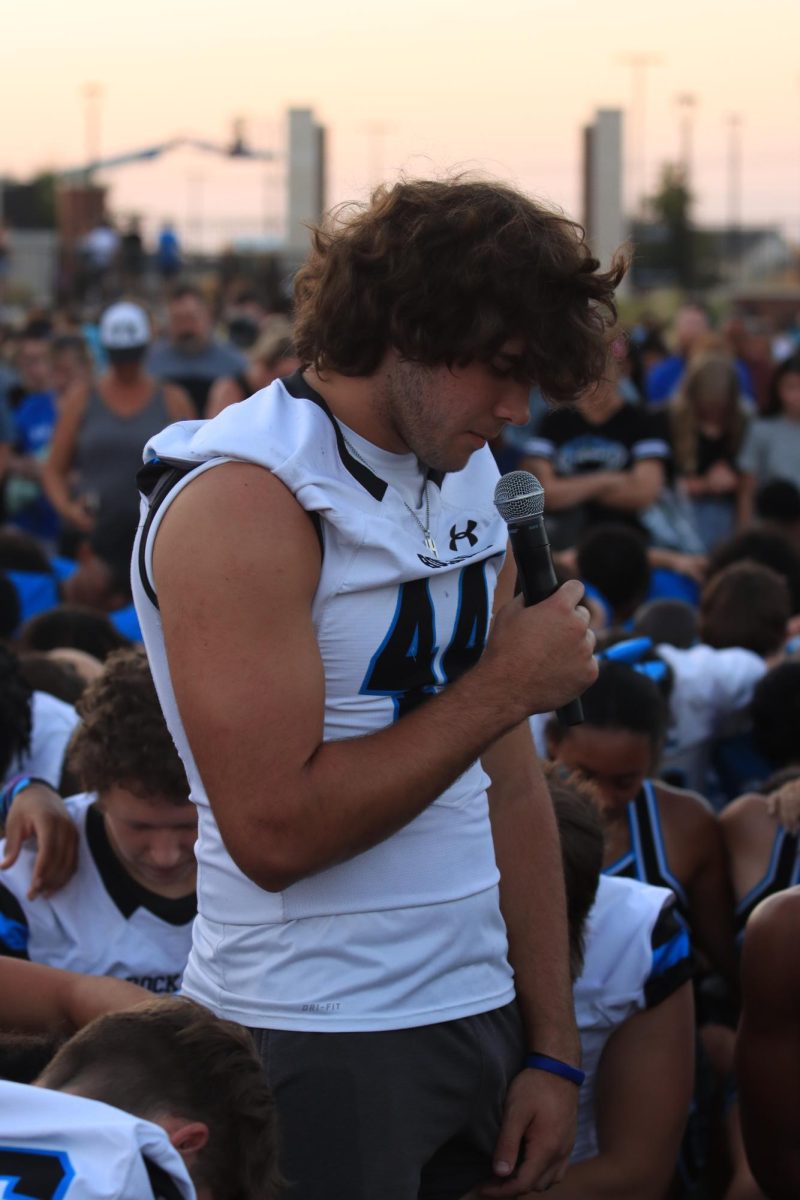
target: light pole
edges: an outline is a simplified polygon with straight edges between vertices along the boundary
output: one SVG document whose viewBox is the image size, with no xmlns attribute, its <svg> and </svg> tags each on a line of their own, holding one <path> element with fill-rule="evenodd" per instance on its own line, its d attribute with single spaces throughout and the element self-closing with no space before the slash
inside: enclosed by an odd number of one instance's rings
<svg viewBox="0 0 800 1200">
<path fill-rule="evenodd" d="M 86 171 L 86 181 L 87 185 L 91 183 L 92 165 L 100 159 L 100 111 L 104 90 L 101 84 L 95 82 L 85 84 L 81 90 L 85 103 L 85 141 L 87 166 Z"/>
<path fill-rule="evenodd" d="M 631 68 L 632 80 L 632 92 L 631 113 L 635 132 L 631 139 L 634 143 L 633 168 L 631 175 L 633 182 L 633 209 L 644 210 L 647 185 L 646 158 L 646 72 L 649 67 L 661 65 L 663 61 L 662 56 L 646 53 L 631 53 L 619 56 L 618 60 L 621 64 Z"/>
<path fill-rule="evenodd" d="M 729 251 L 731 262 L 731 277 L 734 281 L 738 280 L 741 266 L 741 218 L 742 196 L 742 114 L 734 113 L 726 117 L 729 132 L 728 147 L 728 221 Z"/>
<path fill-rule="evenodd" d="M 691 191 L 693 158 L 693 120 L 698 98 L 693 93 L 680 93 L 676 98 L 679 114 L 679 122 L 680 159 L 687 188 Z"/>
</svg>

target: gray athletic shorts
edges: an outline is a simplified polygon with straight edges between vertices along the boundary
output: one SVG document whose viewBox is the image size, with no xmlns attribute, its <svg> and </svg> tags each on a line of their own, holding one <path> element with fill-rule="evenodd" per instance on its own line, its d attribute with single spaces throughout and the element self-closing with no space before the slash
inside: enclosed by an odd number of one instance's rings
<svg viewBox="0 0 800 1200">
<path fill-rule="evenodd" d="M 252 1029 L 277 1105 L 280 1124 L 280 1168 L 289 1185 L 286 1200 L 457 1200 L 479 1183 L 492 1177 L 491 1163 L 509 1082 L 520 1071 L 525 1052 L 521 1024 L 516 1003 L 484 1014 L 408 1030 L 361 1033 L 308 1033 Z"/>
</svg>

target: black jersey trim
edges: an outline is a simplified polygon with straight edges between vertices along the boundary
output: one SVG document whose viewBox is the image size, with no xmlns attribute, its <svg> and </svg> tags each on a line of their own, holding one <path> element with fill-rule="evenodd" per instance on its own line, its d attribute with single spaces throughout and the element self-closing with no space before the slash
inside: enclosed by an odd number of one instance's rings
<svg viewBox="0 0 800 1200">
<path fill-rule="evenodd" d="M 780 830 L 777 836 L 784 835 L 777 858 L 765 877 L 745 897 L 746 902 L 737 908 L 735 915 L 737 933 L 742 933 L 751 914 L 762 900 L 791 886 L 798 852 L 798 836 Z"/>
<path fill-rule="evenodd" d="M 183 1193 L 176 1183 L 173 1177 L 165 1170 L 142 1153 L 143 1163 L 148 1176 L 154 1200 L 182 1200 Z"/>
<path fill-rule="evenodd" d="M 296 398 L 306 399 L 314 403 L 323 411 L 330 421 L 335 434 L 339 455 L 343 464 L 350 474 L 378 501 L 382 501 L 389 485 L 352 455 L 347 447 L 342 430 L 323 397 L 310 386 L 304 377 L 300 369 L 281 381 L 288 393 Z"/>
<path fill-rule="evenodd" d="M 663 907 L 651 932 L 652 971 L 644 987 L 645 1002 L 649 1009 L 664 1001 L 684 983 L 692 979 L 694 972 L 691 949 L 687 932 L 680 919 L 674 901 Z"/>
<path fill-rule="evenodd" d="M 179 466 L 156 459 L 141 468 L 137 474 L 137 482 L 140 491 L 148 501 L 148 511 L 140 534 L 138 552 L 138 569 L 142 585 L 148 598 L 156 609 L 159 609 L 158 598 L 148 576 L 146 558 L 148 541 L 154 520 L 162 504 L 175 485 L 185 476 L 202 464 L 196 463 L 189 466 Z M 305 510 L 314 528 L 320 547 L 320 553 L 324 555 L 324 543 L 321 519 L 319 513 Z"/>
<path fill-rule="evenodd" d="M 94 803 L 88 809 L 86 815 L 86 832 L 88 845 L 104 886 L 110 897 L 124 918 L 129 919 L 139 907 L 144 908 L 160 919 L 173 926 L 185 925 L 193 920 L 197 911 L 196 893 L 175 899 L 162 896 L 146 888 L 131 877 L 112 849 L 102 815 Z"/>
<path fill-rule="evenodd" d="M 149 509 L 141 531 L 138 552 L 138 569 L 144 590 L 154 607 L 158 609 L 158 599 L 149 579 L 146 566 L 146 553 L 149 534 L 156 516 L 164 499 L 175 484 L 195 467 L 180 467 L 156 459 L 142 467 L 137 474 L 137 484 L 140 491 L 148 501 Z"/>
<path fill-rule="evenodd" d="M 301 369 L 281 381 L 289 394 L 296 398 L 305 398 L 318 405 L 331 421 L 336 437 L 338 450 L 344 466 L 363 487 L 380 502 L 384 497 L 388 484 L 353 456 L 348 449 L 340 426 L 323 397 L 313 389 L 302 374 Z M 427 479 L 441 490 L 446 472 L 430 469 L 427 473 Z"/>
</svg>

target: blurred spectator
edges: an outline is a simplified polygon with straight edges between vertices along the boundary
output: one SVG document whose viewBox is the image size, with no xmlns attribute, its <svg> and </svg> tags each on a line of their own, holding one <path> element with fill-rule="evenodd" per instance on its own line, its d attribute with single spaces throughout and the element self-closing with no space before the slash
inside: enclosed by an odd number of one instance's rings
<svg viewBox="0 0 800 1200">
<path fill-rule="evenodd" d="M 739 513 L 740 524 L 746 524 L 752 516 L 754 494 L 759 485 L 778 479 L 787 480 L 800 488 L 800 356 L 795 356 L 782 363 L 774 372 L 770 388 L 768 404 L 763 418 L 756 419 L 751 426 L 739 457 L 739 467 L 742 473 Z"/>
<path fill-rule="evenodd" d="M 22 676 L 32 691 L 43 691 L 74 707 L 86 686 L 86 680 L 66 662 L 60 662 L 43 653 L 30 652 L 19 656 Z"/>
<path fill-rule="evenodd" d="M 772 569 L 783 577 L 789 590 L 792 615 L 800 614 L 800 553 L 787 539 L 784 535 L 767 528 L 751 528 L 743 531 L 719 546 L 710 557 L 708 565 L 708 580 L 712 579 L 717 573 L 732 563 L 750 560 Z"/>
<path fill-rule="evenodd" d="M 141 233 L 139 218 L 134 216 L 130 220 L 127 229 L 120 238 L 119 257 L 122 287 L 124 291 L 136 294 L 140 293 L 145 267 L 145 256 L 144 245 Z"/>
<path fill-rule="evenodd" d="M 657 500 L 665 484 L 665 464 L 669 457 L 669 445 L 659 418 L 626 403 L 619 390 L 617 361 L 611 356 L 605 379 L 579 399 L 575 408 L 563 407 L 545 414 L 538 431 L 527 443 L 527 457 L 519 464 L 539 477 L 545 491 L 548 527 L 553 545 L 559 550 L 573 545 L 584 527 L 603 521 L 622 521 L 641 527 L 638 517 Z"/>
<path fill-rule="evenodd" d="M 105 217 L 81 239 L 80 246 L 84 274 L 83 283 L 84 298 L 96 303 L 107 300 L 110 294 L 120 246 L 120 237 L 109 218 Z"/>
<path fill-rule="evenodd" d="M 18 774 L 43 780 L 57 790 L 62 779 L 66 749 L 73 731 L 78 722 L 78 715 L 72 707 L 44 691 L 31 689 L 25 681 L 19 660 L 12 652 L 0 646 L 0 700 L 2 704 L 2 719 L 0 723 L 0 783 Z"/>
<path fill-rule="evenodd" d="M 212 417 L 229 405 L 239 402 L 265 387 L 275 379 L 282 378 L 299 369 L 300 361 L 294 350 L 289 322 L 279 316 L 272 319 L 249 353 L 247 370 L 237 376 L 218 379 L 211 388 L 206 413 L 207 417 Z"/>
<path fill-rule="evenodd" d="M 686 649 L 659 643 L 656 654 L 670 667 L 672 684 L 669 698 L 670 726 L 661 768 L 683 779 L 687 785 L 709 796 L 712 753 L 717 739 L 738 740 L 749 728 L 748 709 L 756 686 L 784 645 L 790 605 L 786 582 L 775 572 L 754 562 L 738 562 L 713 575 L 702 592 L 699 625 L 701 643 Z"/>
<path fill-rule="evenodd" d="M 751 650 L 755 654 L 767 658 L 780 652 L 786 639 L 788 622 L 792 612 L 788 587 L 784 578 L 775 571 L 756 562 L 742 561 L 729 565 L 711 577 L 701 593 L 699 634 L 705 644 L 714 648 L 739 647 Z"/>
<path fill-rule="evenodd" d="M 147 369 L 160 380 L 176 384 L 187 391 L 193 403 L 195 416 L 203 416 L 212 383 L 220 377 L 241 375 L 246 369 L 246 360 L 237 350 L 214 339 L 211 314 L 207 301 L 199 290 L 185 284 L 174 291 L 169 299 L 167 337 L 157 340 L 150 349 L 146 363 Z"/>
<path fill-rule="evenodd" d="M 756 322 L 748 321 L 738 315 L 733 315 L 725 322 L 722 329 L 725 345 L 736 361 L 742 363 L 748 371 L 752 388 L 751 397 L 755 404 L 757 412 L 761 412 L 766 404 L 773 367 L 770 337 Z"/>
<path fill-rule="evenodd" d="M 43 482 L 48 495 L 65 524 L 65 533 L 73 535 L 63 549 L 75 553 L 82 537 L 92 530 L 100 513 L 106 519 L 138 518 L 138 496 L 135 479 L 146 440 L 171 422 L 193 416 L 192 404 L 183 390 L 171 384 L 159 384 L 145 371 L 144 362 L 149 340 L 149 326 L 145 312 L 137 305 L 121 301 L 105 311 L 101 323 L 101 338 L 109 356 L 109 368 L 94 387 L 77 385 L 66 398 L 53 437 L 50 455 L 43 471 Z"/>
<path fill-rule="evenodd" d="M 21 651 L 30 650 L 50 651 L 60 648 L 71 648 L 83 651 L 102 662 L 113 651 L 130 645 L 129 639 L 119 633 L 106 615 L 89 609 L 66 605 L 62 605 L 47 612 L 42 613 L 24 623 L 17 640 L 17 646 Z"/>
<path fill-rule="evenodd" d="M 788 539 L 796 549 L 800 551 L 800 488 L 785 480 L 774 480 L 761 486 L 755 494 L 754 505 L 756 520 L 766 529 L 770 529 Z"/>
<path fill-rule="evenodd" d="M 54 336 L 51 346 L 51 372 L 53 389 L 57 401 L 61 398 L 73 387 L 80 383 L 89 383 L 92 371 L 92 356 L 86 341 L 80 333 L 67 333 Z"/>
<path fill-rule="evenodd" d="M 44 493 L 41 484 L 42 466 L 48 455 L 56 423 L 66 395 L 73 387 L 88 386 L 91 376 L 91 358 L 87 344 L 81 336 L 61 335 L 53 340 L 50 346 L 51 364 L 50 378 L 52 385 L 49 390 L 28 395 L 20 403 L 15 414 L 15 447 L 12 461 L 14 473 L 8 489 L 9 518 L 14 526 L 34 535 L 44 543 L 55 544 L 60 527 L 58 514 Z"/>
<path fill-rule="evenodd" d="M 141 631 L 132 601 L 130 577 L 131 557 L 138 522 L 127 514 L 105 516 L 101 514 L 92 532 L 79 548 L 76 569 L 64 579 L 62 586 L 63 599 L 68 605 L 83 606 L 107 614 L 116 629 L 131 641 L 141 641 Z"/>
<path fill-rule="evenodd" d="M 230 345 L 243 352 L 250 351 L 265 328 L 265 323 L 268 319 L 266 309 L 254 291 L 244 290 L 236 293 L 225 307 L 225 326 Z"/>
<path fill-rule="evenodd" d="M 679 386 L 689 361 L 695 355 L 709 348 L 711 329 L 707 312 L 700 305 L 688 304 L 679 309 L 674 322 L 674 338 L 677 352 L 651 367 L 646 377 L 647 400 L 652 403 L 664 403 L 669 400 Z M 744 364 L 737 360 L 736 367 L 739 378 L 741 391 L 747 396 L 752 396 L 752 386 L 749 374 Z"/>
<path fill-rule="evenodd" d="M 0 642 L 8 642 L 13 638 L 22 618 L 22 609 L 18 594 L 13 582 L 5 573 L 0 571 Z"/>
<path fill-rule="evenodd" d="M 697 641 L 698 627 L 697 612 L 691 605 L 681 600 L 661 599 L 648 602 L 636 611 L 632 632 L 636 635 L 649 638 L 655 646 L 666 644 L 681 649 L 688 649 Z"/>
<path fill-rule="evenodd" d="M 690 499 L 693 521 L 705 549 L 709 551 L 733 532 L 736 518 L 736 505 L 740 482 L 737 461 L 747 428 L 748 414 L 740 400 L 739 381 L 732 359 L 717 355 L 702 355 L 692 360 L 669 407 L 674 466 L 683 491 Z"/>
<path fill-rule="evenodd" d="M 166 284 L 174 280 L 180 271 L 182 264 L 182 256 L 178 237 L 171 222 L 165 221 L 162 225 L 158 238 L 155 256 L 155 265 L 160 278 Z"/>
<path fill-rule="evenodd" d="M 604 524 L 590 528 L 580 537 L 577 548 L 577 568 L 579 577 L 589 589 L 590 597 L 594 592 L 605 606 L 610 625 L 624 625 L 633 615 L 648 595 L 651 574 L 645 539 L 637 530 L 625 525 Z"/>
</svg>

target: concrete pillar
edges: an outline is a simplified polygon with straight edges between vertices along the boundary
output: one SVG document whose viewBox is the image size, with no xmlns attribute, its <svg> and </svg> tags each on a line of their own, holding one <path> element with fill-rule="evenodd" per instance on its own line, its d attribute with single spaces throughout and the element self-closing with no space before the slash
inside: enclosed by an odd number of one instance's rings
<svg viewBox="0 0 800 1200">
<path fill-rule="evenodd" d="M 288 198 L 287 247 L 290 253 L 305 255 L 309 245 L 308 226 L 318 223 L 325 209 L 325 129 L 316 122 L 312 109 L 289 109 L 288 164 Z"/>
<path fill-rule="evenodd" d="M 623 128 L 621 110 L 597 110 L 594 122 L 584 130 L 584 157 L 583 186 L 584 208 L 583 219 L 590 246 L 605 268 L 609 265 L 614 252 L 627 238 L 627 229 L 623 208 L 622 183 L 622 158 Z"/>
</svg>

